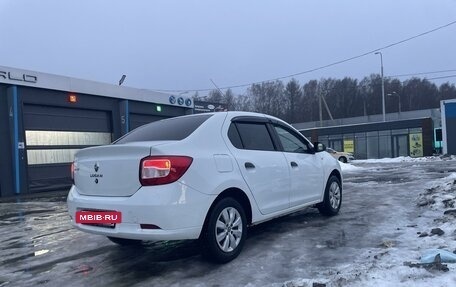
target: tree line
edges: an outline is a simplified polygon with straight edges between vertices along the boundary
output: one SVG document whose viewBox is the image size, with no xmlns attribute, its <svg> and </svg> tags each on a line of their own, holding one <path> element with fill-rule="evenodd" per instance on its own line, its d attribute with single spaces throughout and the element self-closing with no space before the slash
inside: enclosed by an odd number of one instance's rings
<svg viewBox="0 0 456 287">
<path fill-rule="evenodd" d="M 378 114 L 382 114 L 382 88 L 380 75 L 374 74 L 359 80 L 348 77 L 342 79 L 324 78 L 317 80 L 311 80 L 302 85 L 296 79 L 292 79 L 286 83 L 279 80 L 254 84 L 249 87 L 244 94 L 235 95 L 231 89 L 225 91 L 213 90 L 209 92 L 208 96 L 202 98 L 206 101 L 224 104 L 229 110 L 258 112 L 272 115 L 292 123 L 315 121 L 319 121 L 319 97 L 322 96 L 326 102 L 333 119 Z M 438 108 L 441 100 L 456 98 L 456 86 L 448 82 L 437 85 L 424 78 L 415 77 L 404 81 L 390 78 L 384 78 L 385 96 L 385 105 L 386 113 L 405 111 Z M 323 120 L 330 119 L 329 115 L 325 109 L 323 100 Z M 202 99 L 196 93 L 194 98 Z"/>
</svg>

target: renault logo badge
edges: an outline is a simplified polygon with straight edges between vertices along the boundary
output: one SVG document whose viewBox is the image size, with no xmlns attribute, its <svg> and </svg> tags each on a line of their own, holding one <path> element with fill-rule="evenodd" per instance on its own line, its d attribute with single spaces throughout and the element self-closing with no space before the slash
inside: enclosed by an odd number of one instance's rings
<svg viewBox="0 0 456 287">
<path fill-rule="evenodd" d="M 99 167 L 98 163 L 95 163 L 94 168 L 95 172 L 98 172 L 99 168 Z"/>
</svg>

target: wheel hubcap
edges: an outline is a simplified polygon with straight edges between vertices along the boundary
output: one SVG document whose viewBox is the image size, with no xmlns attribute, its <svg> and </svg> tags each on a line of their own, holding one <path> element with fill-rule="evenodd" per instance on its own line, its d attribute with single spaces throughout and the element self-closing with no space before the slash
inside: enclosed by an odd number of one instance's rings
<svg viewBox="0 0 456 287">
<path fill-rule="evenodd" d="M 340 203 L 341 197 L 340 188 L 337 182 L 332 182 L 332 183 L 329 190 L 329 198 L 330 204 L 333 209 L 338 209 Z"/>
<path fill-rule="evenodd" d="M 242 219 L 239 213 L 235 208 L 231 207 L 227 207 L 220 213 L 217 219 L 215 230 L 216 240 L 218 245 L 222 251 L 226 252 L 230 252 L 234 250 L 239 244 L 241 240 L 242 236 Z"/>
</svg>

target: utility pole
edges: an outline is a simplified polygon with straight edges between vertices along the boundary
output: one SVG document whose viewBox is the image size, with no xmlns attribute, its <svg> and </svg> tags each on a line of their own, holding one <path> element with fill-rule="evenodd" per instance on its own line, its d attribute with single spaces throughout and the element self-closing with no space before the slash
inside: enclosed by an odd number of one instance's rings
<svg viewBox="0 0 456 287">
<path fill-rule="evenodd" d="M 324 104 L 328 114 L 331 120 L 334 120 L 330 111 L 329 106 L 328 106 L 326 101 L 323 95 L 322 98 L 321 98 Z"/>
<path fill-rule="evenodd" d="M 325 106 L 325 108 L 331 120 L 333 120 L 333 118 L 329 108 L 325 99 L 322 92 L 320 92 L 319 95 L 319 113 L 320 123 L 320 127 L 324 126 L 323 125 L 322 120 L 323 122 L 322 109 L 322 102 Z"/>
<path fill-rule="evenodd" d="M 319 95 L 319 113 L 320 127 L 322 127 L 322 119 L 323 121 L 322 116 L 322 92 L 320 92 Z"/>
<path fill-rule="evenodd" d="M 387 121 L 386 120 L 385 105 L 384 81 L 383 64 L 382 54 L 379 50 L 379 52 L 375 52 L 375 54 L 379 54 L 380 55 L 381 65 L 381 74 L 382 92 L 382 106 L 383 122 Z"/>
</svg>

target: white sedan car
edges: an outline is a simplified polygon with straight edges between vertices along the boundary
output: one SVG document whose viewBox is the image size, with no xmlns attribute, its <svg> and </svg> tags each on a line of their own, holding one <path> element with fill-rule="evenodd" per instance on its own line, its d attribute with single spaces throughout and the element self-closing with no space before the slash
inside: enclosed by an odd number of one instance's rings
<svg viewBox="0 0 456 287">
<path fill-rule="evenodd" d="M 203 243 L 202 253 L 214 261 L 223 263 L 232 260 L 240 253 L 247 235 L 247 227 L 294 212 L 307 206 L 316 205 L 322 214 L 329 216 L 338 214 L 342 200 L 342 174 L 338 161 L 328 154 L 322 144 L 313 145 L 300 133 L 284 121 L 264 114 L 240 112 L 219 112 L 170 118 L 145 125 L 134 130 L 110 145 L 83 149 L 76 154 L 72 169 L 74 182 L 67 199 L 69 212 L 73 225 L 83 231 L 106 236 L 112 241 L 119 244 L 136 244 L 144 240 L 167 240 L 200 239 Z"/>
<path fill-rule="evenodd" d="M 355 159 L 352 153 L 344 152 L 337 151 L 328 147 L 327 149 L 326 147 L 326 151 L 332 155 L 335 158 L 341 162 L 346 163 Z"/>
</svg>

